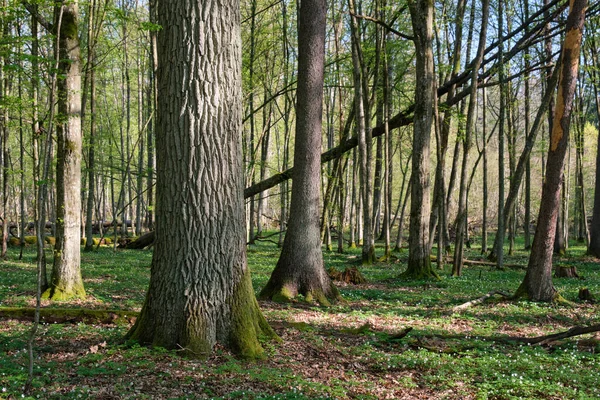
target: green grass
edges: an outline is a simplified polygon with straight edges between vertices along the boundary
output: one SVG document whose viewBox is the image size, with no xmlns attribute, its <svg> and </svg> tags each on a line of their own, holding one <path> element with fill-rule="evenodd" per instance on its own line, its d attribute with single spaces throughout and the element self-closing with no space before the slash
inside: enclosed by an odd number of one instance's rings
<svg viewBox="0 0 600 400">
<path fill-rule="evenodd" d="M 33 398 L 67 399 L 98 398 L 151 399 L 155 398 L 300 399 L 331 398 L 377 398 L 522 399 L 600 399 L 600 343 L 592 334 L 571 338 L 545 346 L 523 346 L 493 341 L 500 336 L 534 336 L 566 330 L 572 326 L 599 324 L 598 306 L 579 302 L 577 297 L 580 287 L 587 287 L 595 296 L 600 296 L 600 267 L 597 261 L 584 256 L 584 247 L 572 243 L 567 256 L 557 259 L 557 263 L 575 265 L 583 279 L 554 279 L 555 285 L 563 297 L 575 303 L 572 307 L 525 302 L 508 302 L 496 297 L 460 313 L 452 312 L 453 307 L 496 289 L 512 293 L 520 284 L 525 270 L 497 270 L 488 266 L 466 267 L 461 278 L 450 278 L 448 265 L 438 281 L 409 281 L 398 278 L 406 266 L 407 251 L 400 253 L 390 262 L 360 268 L 369 283 L 362 285 L 339 285 L 340 290 L 346 301 L 327 308 L 300 302 L 283 305 L 261 302 L 263 312 L 284 343 L 263 342 L 268 360 L 252 362 L 237 359 L 219 345 L 209 360 L 197 361 L 181 357 L 176 351 L 142 347 L 123 342 L 122 338 L 130 326 L 101 324 L 45 324 L 41 326 L 35 344 L 35 373 Z M 98 252 L 82 253 L 82 271 L 88 297 L 83 301 L 56 304 L 44 303 L 46 307 L 140 310 L 148 283 L 152 251 L 114 251 L 101 247 Z M 28 360 L 26 346 L 31 322 L 3 319 L 0 323 L 0 399 L 21 398 L 27 377 Z M 35 289 L 34 249 L 28 247 L 23 261 L 17 260 L 18 250 L 11 248 L 8 260 L 0 263 L 0 307 L 32 306 Z M 271 243 L 260 242 L 248 248 L 248 260 L 256 293 L 265 284 L 277 260 L 279 249 Z M 325 263 L 340 270 L 359 263 L 361 253 L 359 249 L 342 254 L 324 252 Z M 507 263 L 526 265 L 529 253 L 520 250 L 505 258 Z M 391 336 L 407 327 L 414 328 L 406 337 L 394 341 Z M 481 259 L 479 248 L 474 247 L 466 253 L 468 259 Z"/>
</svg>

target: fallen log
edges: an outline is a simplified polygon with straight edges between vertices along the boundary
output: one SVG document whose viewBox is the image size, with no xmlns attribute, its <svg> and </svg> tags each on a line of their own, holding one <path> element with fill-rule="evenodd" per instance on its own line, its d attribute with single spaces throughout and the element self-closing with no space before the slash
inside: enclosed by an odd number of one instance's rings
<svg viewBox="0 0 600 400">
<path fill-rule="evenodd" d="M 83 309 L 40 308 L 40 321 L 47 323 L 75 323 L 82 322 L 86 323 L 117 324 L 125 324 L 132 323 L 139 314 L 137 311 L 125 310 L 105 310 Z M 18 307 L 0 307 L 0 319 L 10 319 L 30 321 L 34 320 L 35 308 L 31 307 L 20 308 Z"/>
<path fill-rule="evenodd" d="M 461 311 L 471 307 L 472 306 L 483 303 L 486 300 L 491 297 L 495 295 L 500 295 L 505 298 L 511 298 L 512 296 L 501 291 L 497 290 L 494 290 L 481 297 L 474 300 L 469 301 L 460 305 L 453 307 L 452 311 Z"/>
<path fill-rule="evenodd" d="M 535 337 L 531 338 L 521 337 L 511 337 L 505 338 L 505 340 L 524 344 L 535 345 L 542 345 L 550 343 L 559 340 L 567 338 L 600 331 L 600 324 L 589 326 L 577 326 L 573 327 L 566 331 L 552 334 Z"/>
<path fill-rule="evenodd" d="M 498 265 L 493 262 L 477 260 L 472 260 L 464 259 L 463 262 L 464 265 L 483 266 L 495 267 Z M 527 266 L 518 264 L 503 264 L 504 269 L 505 268 L 523 270 L 527 269 Z M 453 260 L 451 259 L 444 262 L 448 264 L 453 264 Z M 437 262 L 437 257 L 431 257 L 432 262 Z"/>
<path fill-rule="evenodd" d="M 130 242 L 126 242 L 118 245 L 117 248 L 128 249 L 144 249 L 154 244 L 155 234 L 154 230 L 147 233 Z"/>
</svg>

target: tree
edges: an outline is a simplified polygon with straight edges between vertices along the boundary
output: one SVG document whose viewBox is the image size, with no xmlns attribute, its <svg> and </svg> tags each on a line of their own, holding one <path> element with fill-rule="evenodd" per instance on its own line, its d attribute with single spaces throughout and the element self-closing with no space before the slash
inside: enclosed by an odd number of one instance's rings
<svg viewBox="0 0 600 400">
<path fill-rule="evenodd" d="M 537 224 L 527 271 L 524 280 L 516 293 L 516 297 L 525 297 L 537 301 L 554 301 L 557 297 L 557 293 L 552 283 L 552 268 L 553 248 L 556 232 L 556 223 L 558 213 L 565 155 L 568 147 L 570 123 L 578 72 L 580 51 L 587 0 L 573 0 L 570 4 L 570 10 L 566 25 L 566 34 L 562 50 L 557 98 L 546 168 L 546 172 Z"/>
<path fill-rule="evenodd" d="M 429 0 L 410 0 L 409 5 L 413 29 L 416 52 L 416 79 L 413 142 L 412 172 L 410 181 L 411 189 L 411 196 L 409 238 L 409 253 L 408 268 L 405 274 L 410 277 L 422 278 L 437 277 L 431 266 L 429 238 L 430 200 L 430 179 L 429 175 L 430 141 L 433 118 L 434 97 L 436 93 L 432 44 L 433 30 L 433 2 Z"/>
<path fill-rule="evenodd" d="M 56 189 L 57 204 L 56 213 L 56 242 L 54 252 L 54 261 L 49 288 L 44 293 L 44 297 L 56 300 L 64 300 L 72 298 L 86 298 L 80 268 L 80 249 L 81 233 L 80 229 L 81 207 L 81 168 L 82 146 L 81 115 L 81 78 L 80 55 L 78 32 L 78 1 L 68 2 L 61 0 L 55 7 L 55 24 L 59 38 L 57 51 L 60 56 L 58 84 L 57 146 Z"/>
<path fill-rule="evenodd" d="M 592 255 L 596 257 L 600 257 L 600 190 L 597 188 L 600 188 L 600 146 L 598 146 L 596 157 L 596 166 L 595 185 L 594 202 L 592 216 L 592 220 L 590 232 L 590 239 L 588 247 L 588 254 Z M 591 61 L 594 68 L 592 68 L 590 74 L 592 79 L 594 91 L 594 100 L 597 118 L 600 118 L 600 92 L 598 88 L 600 81 L 600 76 L 598 72 L 598 69 L 600 65 L 600 58 L 598 57 L 598 53 L 594 36 L 590 38 L 590 44 L 589 48 L 591 55 Z M 600 143 L 600 133 L 599 131 L 598 143 Z"/>
<path fill-rule="evenodd" d="M 190 356 L 203 357 L 210 353 L 216 343 L 221 343 L 244 357 L 259 357 L 264 353 L 258 341 L 260 335 L 275 336 L 259 309 L 254 295 L 246 259 L 240 134 L 241 130 L 241 52 L 239 2 L 235 0 L 198 2 L 191 0 L 158 2 L 158 23 L 163 27 L 158 36 L 158 78 L 157 181 L 156 240 L 152 263 L 150 285 L 140 316 L 126 337 L 145 344 L 184 349 Z"/>
<path fill-rule="evenodd" d="M 304 295 L 307 301 L 315 300 L 325 305 L 339 298 L 338 292 L 325 271 L 322 254 L 319 223 L 320 189 L 321 176 L 320 161 L 322 110 L 326 13 L 326 2 L 322 0 L 304 0 L 300 5 L 298 13 L 298 74 L 296 132 L 294 154 L 294 179 L 292 190 L 288 228 L 279 260 L 268 282 L 261 292 L 259 297 L 282 301 L 287 301 L 299 294 Z"/>
</svg>

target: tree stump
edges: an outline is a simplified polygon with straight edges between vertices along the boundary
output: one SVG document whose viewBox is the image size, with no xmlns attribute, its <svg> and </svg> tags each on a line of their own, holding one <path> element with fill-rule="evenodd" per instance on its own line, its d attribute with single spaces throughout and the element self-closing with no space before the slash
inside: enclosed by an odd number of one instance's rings
<svg viewBox="0 0 600 400">
<path fill-rule="evenodd" d="M 591 303 L 595 303 L 595 298 L 591 293 L 588 288 L 581 288 L 579 291 L 578 298 L 582 301 L 586 301 Z"/>
<path fill-rule="evenodd" d="M 347 283 L 358 284 L 366 283 L 366 279 L 358 269 L 357 267 L 347 267 L 342 273 L 341 280 Z"/>
<path fill-rule="evenodd" d="M 555 277 L 558 278 L 580 278 L 578 274 L 575 266 L 558 266 L 556 269 L 555 273 Z"/>
</svg>

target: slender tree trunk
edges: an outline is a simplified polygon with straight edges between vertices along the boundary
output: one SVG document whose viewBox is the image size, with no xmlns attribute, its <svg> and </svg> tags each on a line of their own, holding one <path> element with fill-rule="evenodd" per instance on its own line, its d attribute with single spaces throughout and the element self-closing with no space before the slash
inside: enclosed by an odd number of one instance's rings
<svg viewBox="0 0 600 400">
<path fill-rule="evenodd" d="M 531 247 L 531 234 L 530 230 L 531 218 L 531 158 L 529 155 L 526 162 L 524 193 L 525 200 L 524 209 L 524 248 L 528 251 Z M 524 64 L 525 72 L 524 81 L 525 86 L 524 91 L 524 106 L 525 132 L 529 133 L 530 127 L 530 121 L 531 105 L 530 98 L 531 94 L 530 87 L 530 75 L 529 71 L 531 66 L 530 54 L 530 48 L 526 47 L 524 55 Z M 529 0 L 524 0 L 524 8 L 525 20 L 529 19 Z M 526 30 L 528 33 L 529 27 L 527 26 Z"/>
<path fill-rule="evenodd" d="M 594 201 L 591 226 L 590 235 L 590 242 L 588 248 L 588 254 L 600 258 L 600 173 L 600 131 L 599 131 L 597 143 L 596 163 L 595 186 Z M 594 67 L 591 71 L 591 76 L 594 83 L 592 86 L 594 91 L 596 114 L 598 119 L 600 120 L 600 90 L 598 89 L 600 85 L 600 75 L 597 70 L 600 66 L 600 62 L 595 40 L 593 36 L 588 40 L 591 40 L 590 50 L 591 54 L 591 62 Z"/>
<path fill-rule="evenodd" d="M 487 142 L 486 138 L 487 134 L 487 108 L 488 104 L 487 97 L 487 93 L 485 87 L 482 90 L 482 135 L 482 167 L 483 171 L 482 184 L 482 205 L 483 209 L 482 216 L 482 236 L 481 253 L 485 255 L 488 251 L 488 202 L 489 198 L 488 187 L 488 161 Z"/>
<path fill-rule="evenodd" d="M 462 272 L 463 261 L 464 257 L 464 244 L 468 234 L 467 213 L 467 198 L 468 192 L 467 177 L 468 157 L 472 144 L 475 126 L 478 81 L 477 79 L 480 65 L 483 59 L 486 41 L 488 19 L 489 13 L 489 0 L 484 0 L 482 7 L 482 13 L 479 43 L 476 57 L 473 65 L 471 83 L 471 87 L 465 131 L 463 150 L 463 156 L 461 172 L 461 178 L 459 198 L 459 209 L 457 219 L 457 223 L 454 260 L 452 274 L 454 276 L 460 276 Z"/>
<path fill-rule="evenodd" d="M 563 175 L 564 160 L 568 145 L 570 122 L 579 64 L 580 49 L 587 5 L 587 0 L 573 0 L 570 4 L 570 10 L 566 26 L 566 35 L 562 51 L 556 108 L 548 155 L 548 159 L 535 235 L 527 271 L 524 279 L 516 294 L 516 298 L 521 296 L 536 301 L 554 301 L 558 295 L 552 283 L 552 265 L 554 236 L 558 210 L 560 206 L 560 192 Z"/>
<path fill-rule="evenodd" d="M 494 250 L 496 258 L 496 264 L 498 268 L 503 268 L 504 258 L 505 216 L 504 202 L 505 184 L 505 146 L 504 142 L 505 130 L 506 103 L 505 74 L 503 57 L 504 47 L 503 43 L 504 17 L 504 7 L 503 0 L 498 0 L 498 33 L 499 43 L 498 50 L 499 56 L 498 61 L 499 69 L 498 78 L 500 82 L 500 99 L 498 145 L 498 206 L 497 210 L 498 217 L 497 230 Z"/>
<path fill-rule="evenodd" d="M 374 239 L 372 225 L 372 212 L 371 181 L 371 157 L 372 135 L 369 127 L 370 117 L 368 95 L 366 91 L 367 86 L 366 81 L 368 78 L 364 66 L 365 62 L 363 58 L 358 20 L 353 14 L 351 18 L 352 51 L 353 71 L 355 94 L 355 102 L 357 123 L 356 127 L 359 140 L 359 173 L 360 189 L 362 204 L 362 232 L 363 237 L 362 250 L 362 262 L 364 266 L 375 262 Z M 353 0 L 349 0 L 349 8 L 355 15 L 357 12 Z"/>
</svg>

